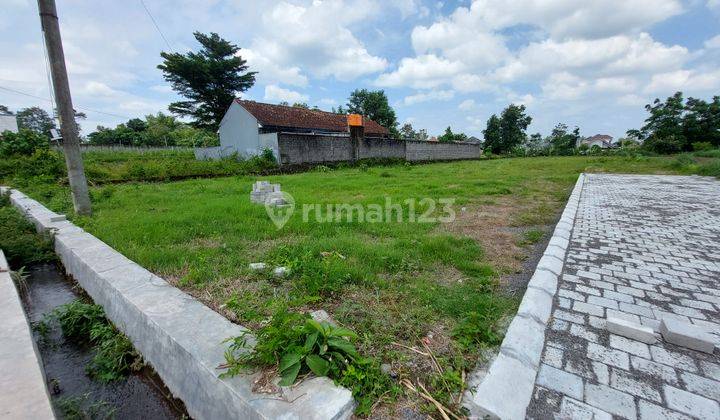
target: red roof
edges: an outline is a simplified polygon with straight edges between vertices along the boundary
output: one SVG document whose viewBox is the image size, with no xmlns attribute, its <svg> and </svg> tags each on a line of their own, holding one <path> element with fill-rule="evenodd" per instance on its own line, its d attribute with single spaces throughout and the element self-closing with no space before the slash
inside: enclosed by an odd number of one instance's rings
<svg viewBox="0 0 720 420">
<path fill-rule="evenodd" d="M 287 127 L 309 129 L 336 132 L 348 132 L 347 116 L 342 114 L 338 114 L 322 111 L 289 106 L 269 104 L 251 101 L 236 99 L 236 102 L 244 108 L 257 119 L 260 124 L 266 126 Z M 387 135 L 389 133 L 387 129 L 374 121 L 364 117 L 365 134 Z"/>
</svg>

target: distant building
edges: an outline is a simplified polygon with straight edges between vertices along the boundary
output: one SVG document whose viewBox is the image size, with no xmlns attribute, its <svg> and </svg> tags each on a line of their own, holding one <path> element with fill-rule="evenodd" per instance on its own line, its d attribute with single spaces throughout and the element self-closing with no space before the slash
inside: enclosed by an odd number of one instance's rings
<svg viewBox="0 0 720 420">
<path fill-rule="evenodd" d="M 277 133 L 281 132 L 348 135 L 349 131 L 346 115 L 297 107 L 270 104 L 244 100 L 236 99 L 231 105 L 220 123 L 219 136 L 221 145 L 217 148 L 208 148 L 207 153 L 208 157 L 215 157 L 226 156 L 235 153 L 245 156 L 259 155 L 264 149 L 271 149 L 278 157 Z M 389 138 L 389 131 L 374 121 L 364 118 L 364 133 L 368 137 L 376 137 Z"/>
<path fill-rule="evenodd" d="M 16 116 L 11 114 L 0 114 L 0 133 L 6 131 L 10 131 L 14 133 L 18 133 L 18 127 L 17 123 Z"/>
<path fill-rule="evenodd" d="M 596 145 L 602 149 L 606 149 L 615 147 L 617 146 L 613 143 L 614 139 L 611 135 L 607 135 L 598 134 L 593 136 L 582 139 L 578 145 L 586 144 L 590 148 Z"/>
<path fill-rule="evenodd" d="M 467 137 L 466 142 L 471 143 L 481 144 L 484 142 L 478 138 L 474 136 L 472 136 L 468 138 Z"/>
</svg>

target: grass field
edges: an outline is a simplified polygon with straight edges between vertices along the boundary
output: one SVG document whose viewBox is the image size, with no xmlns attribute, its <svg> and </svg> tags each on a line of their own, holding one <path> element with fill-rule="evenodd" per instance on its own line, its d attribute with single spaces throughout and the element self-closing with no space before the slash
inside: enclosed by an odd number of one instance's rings
<svg viewBox="0 0 720 420">
<path fill-rule="evenodd" d="M 249 194 L 256 177 L 243 176 L 162 183 L 134 183 L 93 187 L 93 218 L 74 218 L 77 223 L 132 259 L 174 283 L 233 320 L 254 329 L 259 327 L 276 311 L 282 308 L 303 312 L 325 309 L 336 322 L 359 333 L 358 350 L 389 365 L 394 376 L 421 379 L 438 399 L 453 408 L 465 374 L 477 363 L 480 348 L 500 343 L 502 320 L 513 313 L 524 285 L 515 278 L 554 224 L 580 172 L 671 173 L 685 170 L 673 158 L 575 157 L 548 157 L 334 169 L 322 168 L 306 173 L 262 178 L 279 184 L 294 197 L 298 209 L 304 204 L 385 204 L 388 198 L 409 211 L 405 199 L 454 199 L 455 220 L 449 223 L 415 223 L 394 221 L 377 223 L 303 221 L 301 210 L 295 211 L 281 230 L 271 222 L 263 206 L 250 203 Z M 248 270 L 248 263 L 261 262 L 289 267 L 292 273 L 284 279 Z M 69 211 L 67 193 L 49 195 L 31 188 L 27 192 L 60 211 Z M 375 408 L 385 416 L 405 405 L 423 407 L 411 394 L 390 405 Z M 441 370 L 427 357 L 414 350 L 432 352 Z M 419 204 L 419 213 L 428 208 Z"/>
</svg>

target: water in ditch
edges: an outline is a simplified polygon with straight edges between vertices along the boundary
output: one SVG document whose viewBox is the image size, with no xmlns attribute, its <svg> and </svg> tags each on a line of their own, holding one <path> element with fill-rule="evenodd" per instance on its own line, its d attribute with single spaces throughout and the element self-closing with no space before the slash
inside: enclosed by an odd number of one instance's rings
<svg viewBox="0 0 720 420">
<path fill-rule="evenodd" d="M 172 399 L 160 380 L 149 368 L 130 374 L 127 378 L 106 384 L 91 379 L 85 372 L 85 367 L 93 355 L 92 349 L 64 339 L 58 323 L 51 323 L 52 328 L 44 338 L 34 331 L 35 339 L 42 359 L 49 392 L 52 398 L 56 414 L 60 418 L 102 419 L 106 418 L 127 419 L 171 419 L 188 418 L 181 403 Z M 31 322 L 37 322 L 54 309 L 79 297 L 73 283 L 68 280 L 57 266 L 53 264 L 32 266 L 27 272 L 26 288 L 23 298 L 27 315 Z"/>
</svg>

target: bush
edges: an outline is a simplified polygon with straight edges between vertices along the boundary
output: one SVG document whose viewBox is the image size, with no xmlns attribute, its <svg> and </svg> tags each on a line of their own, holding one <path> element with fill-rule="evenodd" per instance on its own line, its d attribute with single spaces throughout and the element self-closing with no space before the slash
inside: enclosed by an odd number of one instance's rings
<svg viewBox="0 0 720 420">
<path fill-rule="evenodd" d="M 693 144 L 692 142 L 692 147 L 693 151 L 708 151 L 714 149 L 712 143 L 708 142 L 694 142 Z"/>
<path fill-rule="evenodd" d="M 140 367 L 141 363 L 141 358 L 127 338 L 109 323 L 101 306 L 93 304 L 85 303 L 79 299 L 59 307 L 49 315 L 49 319 L 57 319 L 60 325 L 64 336 L 76 342 L 89 344 L 93 346 L 95 354 L 85 369 L 90 376 L 102 382 L 108 382 L 123 378 L 127 373 Z"/>
<path fill-rule="evenodd" d="M 42 135 L 28 129 L 20 129 L 18 133 L 14 133 L 9 131 L 4 131 L 0 136 L 0 156 L 31 155 L 37 149 L 49 149 L 49 143 L 48 138 Z"/>
<path fill-rule="evenodd" d="M 311 372 L 318 376 L 327 376 L 344 386 L 349 387 L 358 403 L 356 414 L 367 415 L 375 402 L 382 398 L 393 397 L 399 393 L 399 389 L 381 369 L 377 360 L 361 357 L 350 340 L 357 338 L 356 334 L 345 328 L 335 326 L 326 322 L 318 322 L 307 316 L 289 312 L 283 308 L 274 313 L 269 323 L 259 329 L 256 333 L 257 343 L 249 352 L 245 335 L 228 339 L 232 343 L 225 356 L 228 370 L 221 376 L 232 376 L 240 374 L 248 367 L 266 367 L 275 366 L 281 378 L 280 386 L 292 386 L 299 376 Z"/>
<path fill-rule="evenodd" d="M 17 210 L 10 206 L 8 197 L 4 194 L 0 194 L 0 247 L 4 252 L 10 266 L 16 268 L 35 263 L 53 261 L 55 256 L 50 238 L 37 234 L 34 226 L 23 217 Z"/>
<path fill-rule="evenodd" d="M 673 136 L 662 137 L 654 136 L 650 136 L 643 144 L 643 148 L 648 151 L 655 153 L 662 154 L 671 154 L 680 152 L 682 149 L 682 144 L 681 140 Z"/>
</svg>

